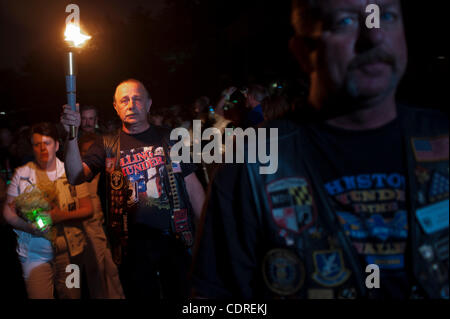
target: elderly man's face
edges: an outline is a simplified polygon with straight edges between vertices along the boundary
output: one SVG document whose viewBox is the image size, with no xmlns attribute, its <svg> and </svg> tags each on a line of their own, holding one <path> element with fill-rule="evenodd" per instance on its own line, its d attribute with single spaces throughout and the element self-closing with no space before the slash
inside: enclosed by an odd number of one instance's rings
<svg viewBox="0 0 450 319">
<path fill-rule="evenodd" d="M 114 106 L 123 123 L 131 125 L 148 122 L 147 115 L 150 109 L 151 103 L 151 99 L 149 99 L 145 90 L 139 83 L 133 82 L 125 82 L 118 86 L 115 93 L 115 101 Z"/>
<path fill-rule="evenodd" d="M 400 2 L 399 0 L 320 0 L 320 4 L 323 10 L 322 21 L 317 27 L 318 40 L 316 49 L 310 53 L 312 72 L 315 72 L 321 94 L 341 94 L 354 100 L 366 102 L 377 101 L 384 98 L 394 92 L 400 79 L 404 73 L 407 62 L 407 53 Z M 377 4 L 380 8 L 380 28 L 368 29 L 365 22 L 368 15 L 365 11 L 368 4 Z"/>
</svg>

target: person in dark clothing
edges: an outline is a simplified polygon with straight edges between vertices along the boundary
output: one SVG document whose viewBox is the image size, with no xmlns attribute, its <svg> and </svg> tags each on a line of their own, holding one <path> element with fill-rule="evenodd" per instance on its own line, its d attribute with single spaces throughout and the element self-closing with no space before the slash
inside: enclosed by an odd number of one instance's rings
<svg viewBox="0 0 450 319">
<path fill-rule="evenodd" d="M 286 117 L 288 113 L 292 111 L 291 105 L 290 105 L 285 97 L 281 95 L 282 96 L 274 96 L 268 97 L 263 100 L 261 104 L 265 122 L 277 119 Z"/>
<path fill-rule="evenodd" d="M 3 211 L 0 212 L 0 241 L 2 244 L 0 250 L 0 254 L 2 257 L 2 261 L 0 264 L 0 273 L 9 275 L 3 276 L 0 280 L 0 297 L 4 299 L 26 299 L 27 295 L 25 285 L 22 274 L 22 269 L 18 255 L 16 251 L 17 242 L 16 238 L 17 236 L 10 225 L 7 224 L 3 217 Z M 6 199 L 6 194 L 7 186 L 4 178 L 0 176 L 0 206 L 3 210 L 3 205 Z"/>
<path fill-rule="evenodd" d="M 267 123 L 267 127 L 278 128 L 278 171 L 270 175 L 259 174 L 260 163 L 224 166 L 212 183 L 202 226 L 202 236 L 196 249 L 194 273 L 194 294 L 205 298 L 280 298 L 339 299 L 362 298 L 390 299 L 395 298 L 448 298 L 449 180 L 448 119 L 437 111 L 423 110 L 398 105 L 395 100 L 396 89 L 408 63 L 400 1 L 374 1 L 381 8 L 380 29 L 369 29 L 364 23 L 368 1 L 342 0 L 295 0 L 291 19 L 296 33 L 289 44 L 304 71 L 310 75 L 309 109 L 290 118 Z M 367 266 L 378 270 L 371 278 L 366 272 Z"/>
<path fill-rule="evenodd" d="M 130 79 L 118 84 L 114 97 L 114 107 L 122 122 L 122 127 L 120 131 L 93 144 L 81 160 L 76 140 L 67 140 L 65 148 L 69 183 L 77 184 L 85 180 L 89 180 L 101 171 L 106 171 L 109 203 L 108 222 L 113 258 L 119 264 L 122 283 L 127 298 L 186 298 L 189 290 L 188 273 L 190 265 L 190 248 L 193 244 L 195 224 L 200 214 L 204 198 L 203 188 L 194 174 L 195 166 L 189 163 L 180 163 L 172 162 L 169 157 L 170 149 L 169 130 L 148 124 L 148 114 L 152 101 L 148 92 L 142 83 L 134 79 Z M 65 106 L 61 120 L 68 130 L 68 125 L 80 126 L 80 113 L 71 111 L 69 106 Z"/>
<path fill-rule="evenodd" d="M 249 112 L 247 113 L 246 118 L 244 122 L 246 127 L 254 127 L 263 122 L 264 120 L 263 110 L 261 104 L 264 99 L 269 96 L 268 90 L 264 86 L 257 84 L 253 84 L 248 87 L 246 95 L 246 107 L 249 108 Z"/>
</svg>

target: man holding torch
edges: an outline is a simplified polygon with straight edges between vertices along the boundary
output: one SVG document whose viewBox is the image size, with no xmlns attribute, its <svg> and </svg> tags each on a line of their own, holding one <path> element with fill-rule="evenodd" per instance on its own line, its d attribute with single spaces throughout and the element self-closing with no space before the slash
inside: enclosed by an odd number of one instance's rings
<svg viewBox="0 0 450 319">
<path fill-rule="evenodd" d="M 169 155 L 170 151 L 169 131 L 149 124 L 147 116 L 152 103 L 151 97 L 143 84 L 134 78 L 119 83 L 115 91 L 113 105 L 122 122 L 121 130 L 111 136 L 107 136 L 90 147 L 86 155 L 81 158 L 76 139 L 68 139 L 65 144 L 67 177 L 71 184 L 78 184 L 90 180 L 101 171 L 106 172 L 108 202 L 108 225 L 114 259 L 120 266 L 121 279 L 127 298 L 139 297 L 162 298 L 186 298 L 189 292 L 188 273 L 191 260 L 191 250 L 194 240 L 194 219 L 199 220 L 204 200 L 204 191 L 194 172 L 196 167 L 192 164 L 171 162 Z M 61 122 L 69 132 L 69 126 L 80 127 L 80 114 L 65 104 L 61 118 Z"/>
</svg>

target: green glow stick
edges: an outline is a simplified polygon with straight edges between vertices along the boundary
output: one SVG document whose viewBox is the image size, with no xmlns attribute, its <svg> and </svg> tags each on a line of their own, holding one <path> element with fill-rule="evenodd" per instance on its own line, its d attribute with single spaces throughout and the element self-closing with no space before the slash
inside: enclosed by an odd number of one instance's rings
<svg viewBox="0 0 450 319">
<path fill-rule="evenodd" d="M 37 224 L 39 227 L 41 229 L 45 227 L 45 224 L 40 217 L 38 218 L 37 219 Z"/>
</svg>

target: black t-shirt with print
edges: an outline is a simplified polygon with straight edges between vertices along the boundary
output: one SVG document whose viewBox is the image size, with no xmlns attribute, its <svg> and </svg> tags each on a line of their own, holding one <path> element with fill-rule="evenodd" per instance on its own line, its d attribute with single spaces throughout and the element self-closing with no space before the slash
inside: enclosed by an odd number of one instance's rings
<svg viewBox="0 0 450 319">
<path fill-rule="evenodd" d="M 361 258 L 362 265 L 377 264 L 380 270 L 380 289 L 374 289 L 376 294 L 383 298 L 408 298 L 409 288 L 405 257 L 408 232 L 408 221 L 405 196 L 405 175 L 406 169 L 400 122 L 398 118 L 377 129 L 361 131 L 344 130 L 324 124 L 318 124 L 310 127 L 311 152 L 309 158 L 313 159 L 324 183 L 325 189 L 331 199 L 341 225 Z"/>
<path fill-rule="evenodd" d="M 170 227 L 170 204 L 168 190 L 168 185 L 164 185 L 164 177 L 167 173 L 165 165 L 167 149 L 163 150 L 163 146 L 169 141 L 166 130 L 152 126 L 149 129 L 141 133 L 132 135 L 120 131 L 120 165 L 123 175 L 128 179 L 130 189 L 132 194 L 128 201 L 128 206 L 134 215 L 133 221 L 138 224 L 143 224 L 155 230 L 168 230 Z M 95 176 L 98 173 L 105 169 L 106 154 L 101 139 L 100 139 L 90 147 L 87 154 L 83 157 L 83 161 L 87 164 Z M 184 178 L 196 170 L 196 165 L 189 163 L 181 163 L 174 168 L 174 172 L 179 172 L 180 168 Z"/>
</svg>

